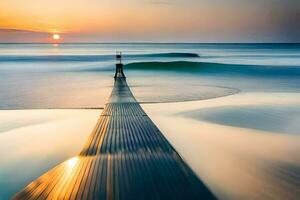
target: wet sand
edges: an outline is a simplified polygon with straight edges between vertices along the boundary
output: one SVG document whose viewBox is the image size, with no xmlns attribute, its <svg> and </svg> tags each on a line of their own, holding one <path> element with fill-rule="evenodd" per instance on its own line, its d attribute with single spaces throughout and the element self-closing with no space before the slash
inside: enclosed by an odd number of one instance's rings
<svg viewBox="0 0 300 200">
<path fill-rule="evenodd" d="M 221 124 L 216 122 L 190 116 L 186 114 L 205 109 L 208 114 L 211 109 L 227 106 L 252 106 L 272 105 L 277 106 L 300 105 L 300 94 L 292 93 L 241 93 L 235 95 L 208 100 L 176 103 L 150 104 L 142 104 L 145 111 L 196 173 L 220 199 L 295 199 L 299 194 L 299 183 L 300 160 L 298 154 L 300 150 L 300 134 L 283 134 L 279 132 L 262 131 L 249 128 Z M 0 199 L 6 199 L 30 182 L 57 164 L 68 158 L 73 157 L 83 146 L 91 132 L 102 110 L 90 110 L 86 109 L 76 110 L 53 110 L 16 110 L 0 111 L 0 154 L 1 158 L 0 183 L 1 188 Z"/>
<path fill-rule="evenodd" d="M 300 179 L 299 175 L 300 169 L 300 160 L 298 154 L 300 150 L 300 134 L 282 134 L 256 130 L 219 124 L 189 117 L 185 114 L 202 108 L 205 109 L 223 106 L 242 106 L 281 105 L 300 105 L 299 99 L 300 95 L 295 93 L 270 93 L 268 94 L 258 93 L 241 94 L 215 99 L 191 102 L 149 105 L 142 105 L 145 110 L 158 126 L 181 155 L 208 186 L 220 199 L 297 199 L 300 194 L 299 187 Z"/>
</svg>

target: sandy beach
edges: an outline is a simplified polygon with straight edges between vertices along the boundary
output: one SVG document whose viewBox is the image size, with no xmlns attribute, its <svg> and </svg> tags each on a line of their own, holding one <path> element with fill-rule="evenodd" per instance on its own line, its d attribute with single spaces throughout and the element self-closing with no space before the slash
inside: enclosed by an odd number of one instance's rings
<svg viewBox="0 0 300 200">
<path fill-rule="evenodd" d="M 208 100 L 177 103 L 143 104 L 145 110 L 171 143 L 196 173 L 220 199 L 283 199 L 281 198 L 291 199 L 300 192 L 293 183 L 299 181 L 299 177 L 290 170 L 299 170 L 300 164 L 300 159 L 296 156 L 300 149 L 300 135 L 275 133 L 247 128 L 228 126 L 190 117 L 185 113 L 191 113 L 197 110 L 226 106 L 244 106 L 275 105 L 300 105 L 300 95 L 291 93 L 264 94 L 260 93 L 243 93 L 230 96 Z M 0 141 L 0 155 L 3 159 L 1 165 L 1 187 L 8 184 L 10 189 L 6 191 L 5 195 L 9 196 L 57 164 L 77 154 L 86 141 L 102 110 L 80 109 L 75 110 L 49 109 L 47 110 L 14 110 L 0 111 L 1 126 Z M 279 120 L 286 116 L 278 116 Z"/>
<path fill-rule="evenodd" d="M 7 188 L 1 194 L 0 199 L 7 199 L 30 182 L 59 163 L 71 157 L 76 155 L 85 143 L 93 128 L 102 110 L 86 109 L 80 109 L 76 110 L 68 109 L 47 109 L 43 110 L 0 110 L 0 125 L 1 129 L 0 134 L 0 154 L 1 158 L 0 173 L 0 187 Z"/>
<path fill-rule="evenodd" d="M 196 110 L 225 106 L 243 106 L 277 105 L 278 109 L 285 105 L 300 105 L 299 94 L 278 93 L 276 94 L 250 93 L 246 94 L 243 93 L 226 97 L 208 100 L 179 103 L 163 104 L 143 105 L 143 107 L 173 145 L 199 176 L 217 196 L 220 199 L 294 199 L 300 194 L 299 189 L 295 183 L 299 183 L 299 177 L 300 161 L 297 155 L 300 149 L 300 135 L 285 134 L 272 132 L 260 131 L 253 129 L 229 126 L 194 119 L 186 117 L 186 113 Z M 287 117 L 287 113 L 282 112 L 277 118 L 279 121 Z M 297 119 L 299 122 L 299 114 Z"/>
</svg>

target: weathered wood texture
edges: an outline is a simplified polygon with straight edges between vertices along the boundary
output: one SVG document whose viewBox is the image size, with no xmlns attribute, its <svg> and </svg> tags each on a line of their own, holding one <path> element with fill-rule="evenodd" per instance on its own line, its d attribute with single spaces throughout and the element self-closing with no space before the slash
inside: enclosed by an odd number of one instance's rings
<svg viewBox="0 0 300 200">
<path fill-rule="evenodd" d="M 109 100 L 84 148 L 78 156 L 64 162 L 31 183 L 15 196 L 14 199 L 110 199 L 188 199 L 216 199 L 211 193 L 186 164 L 146 114 L 141 107 L 132 94 L 127 84 L 123 73 L 119 73 L 115 78 L 115 84 Z"/>
</svg>

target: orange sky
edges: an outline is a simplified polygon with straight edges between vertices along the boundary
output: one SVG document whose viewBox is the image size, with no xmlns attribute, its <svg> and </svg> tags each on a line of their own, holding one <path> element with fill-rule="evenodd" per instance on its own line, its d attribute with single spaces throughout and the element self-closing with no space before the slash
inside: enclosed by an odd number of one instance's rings
<svg viewBox="0 0 300 200">
<path fill-rule="evenodd" d="M 162 1 L 140 0 L 24 0 L 0 0 L 0 29 L 13 29 L 40 32 L 52 33 L 56 32 L 64 34 L 66 40 L 95 40 L 99 39 L 104 41 L 109 40 L 162 40 L 170 38 L 174 40 L 223 40 L 260 38 L 263 39 L 273 39 L 279 37 L 283 34 L 279 31 L 283 25 L 289 24 L 284 17 L 293 8 L 293 4 L 300 5 L 294 0 L 287 0 L 291 5 L 285 3 L 283 7 L 279 0 L 227 0 L 227 2 L 220 0 L 178 0 Z M 0 41 L 9 40 L 8 36 L 4 33 L 0 34 Z M 291 18 L 299 18 L 298 12 L 293 10 L 294 15 L 287 15 Z M 292 27 L 299 24 L 291 24 Z"/>
</svg>

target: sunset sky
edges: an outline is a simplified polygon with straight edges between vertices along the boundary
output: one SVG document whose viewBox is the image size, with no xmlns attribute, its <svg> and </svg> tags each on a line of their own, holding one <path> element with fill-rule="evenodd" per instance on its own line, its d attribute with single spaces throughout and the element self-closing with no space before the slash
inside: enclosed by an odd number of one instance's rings
<svg viewBox="0 0 300 200">
<path fill-rule="evenodd" d="M 62 42 L 186 42 L 300 42 L 300 0 L 168 0 L 70 0 L 0 0 L 0 42 L 51 42 L 52 34 L 60 33 Z"/>
</svg>

